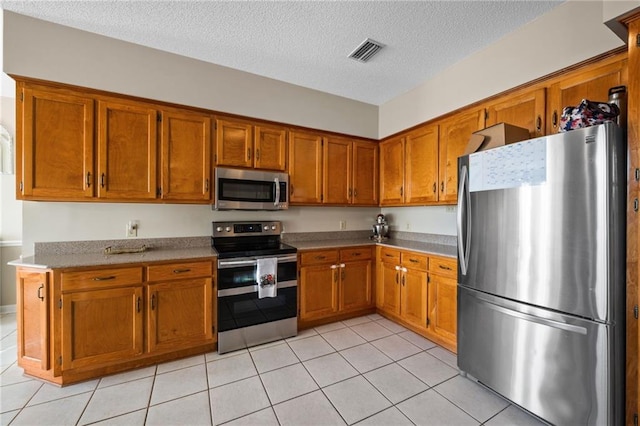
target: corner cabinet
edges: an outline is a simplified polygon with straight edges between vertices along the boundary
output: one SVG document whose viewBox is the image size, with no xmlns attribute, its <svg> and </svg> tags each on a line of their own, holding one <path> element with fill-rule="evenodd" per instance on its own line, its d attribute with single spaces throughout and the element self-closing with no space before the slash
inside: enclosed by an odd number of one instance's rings
<svg viewBox="0 0 640 426">
<path fill-rule="evenodd" d="M 457 285 L 455 275 L 457 271 L 456 261 L 452 259 L 382 246 L 377 246 L 378 256 L 376 286 L 376 307 L 381 314 L 405 326 L 454 352 L 457 346 Z"/>
<path fill-rule="evenodd" d="M 214 266 L 210 259 L 159 264 L 139 264 L 94 268 L 58 269 L 43 271 L 19 267 L 17 274 L 18 290 L 18 364 L 29 374 L 59 384 L 67 384 L 133 368 L 213 350 L 217 341 L 215 330 Z"/>
<path fill-rule="evenodd" d="M 373 247 L 369 246 L 334 249 L 304 251 L 299 253 L 299 323 L 301 328 L 371 312 L 374 306 L 373 293 Z"/>
</svg>

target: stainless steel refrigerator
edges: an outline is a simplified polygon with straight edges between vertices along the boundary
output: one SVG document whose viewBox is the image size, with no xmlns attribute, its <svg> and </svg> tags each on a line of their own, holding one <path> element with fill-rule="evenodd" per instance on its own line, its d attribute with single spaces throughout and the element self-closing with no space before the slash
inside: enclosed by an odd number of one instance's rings
<svg viewBox="0 0 640 426">
<path fill-rule="evenodd" d="M 618 425 L 624 422 L 624 393 L 626 145 L 623 131 L 612 122 L 600 125 L 522 142 L 459 157 L 458 172 L 458 365 L 461 372 L 550 423 L 558 425 Z"/>
</svg>

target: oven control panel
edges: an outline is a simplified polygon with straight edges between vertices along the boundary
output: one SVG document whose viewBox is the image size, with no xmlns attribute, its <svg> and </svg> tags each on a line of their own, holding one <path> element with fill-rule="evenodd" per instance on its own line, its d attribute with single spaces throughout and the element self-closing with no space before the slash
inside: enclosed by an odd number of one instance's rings
<svg viewBox="0 0 640 426">
<path fill-rule="evenodd" d="M 242 222 L 212 222 L 213 228 L 213 237 L 237 237 L 241 236 L 272 235 L 280 235 L 282 230 L 282 226 L 280 221 L 255 222 L 251 221 L 244 221 Z"/>
</svg>

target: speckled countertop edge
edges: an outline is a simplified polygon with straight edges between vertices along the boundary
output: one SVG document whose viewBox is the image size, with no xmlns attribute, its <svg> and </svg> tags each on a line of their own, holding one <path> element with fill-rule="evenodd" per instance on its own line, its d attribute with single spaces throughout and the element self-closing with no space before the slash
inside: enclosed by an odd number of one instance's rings
<svg viewBox="0 0 640 426">
<path fill-rule="evenodd" d="M 123 240 L 112 240 L 46 243 L 35 243 L 36 254 L 8 262 L 9 265 L 44 269 L 52 269 L 94 267 L 191 259 L 204 259 L 217 257 L 217 252 L 210 245 L 210 237 L 190 237 L 186 238 L 170 238 Z M 380 243 L 370 240 L 368 231 L 351 231 L 353 232 L 288 234 L 284 241 L 302 251 L 368 245 L 380 245 L 454 258 L 458 255 L 456 245 L 441 244 L 440 240 L 449 242 L 450 236 L 437 236 L 433 238 L 427 234 L 423 238 L 434 242 L 420 241 L 413 239 L 391 238 Z M 146 244 L 150 250 L 141 253 L 106 255 L 102 252 L 106 246 L 133 248 Z"/>
</svg>

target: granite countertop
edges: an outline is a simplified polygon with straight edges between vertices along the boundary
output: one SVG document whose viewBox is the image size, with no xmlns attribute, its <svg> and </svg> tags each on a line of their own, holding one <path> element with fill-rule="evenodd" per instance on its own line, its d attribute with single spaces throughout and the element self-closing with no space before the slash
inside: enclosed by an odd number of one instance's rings
<svg viewBox="0 0 640 426">
<path fill-rule="evenodd" d="M 292 242 L 287 243 L 301 250 L 314 250 L 366 245 L 381 245 L 396 248 L 410 250 L 418 252 L 446 257 L 457 258 L 457 246 L 427 242 L 398 239 L 389 239 L 379 243 L 368 238 L 353 238 L 355 239 L 333 240 L 324 240 Z"/>
<path fill-rule="evenodd" d="M 187 237 L 183 238 L 169 238 L 126 240 L 80 241 L 72 242 L 36 243 L 34 255 L 7 262 L 14 266 L 48 269 L 91 267 L 147 263 L 191 259 L 204 259 L 217 257 L 217 251 L 210 246 L 210 237 Z M 451 241 L 436 238 L 429 241 L 400 238 L 391 238 L 380 243 L 371 240 L 366 232 L 342 233 L 343 238 L 317 238 L 318 233 L 301 234 L 297 238 L 284 241 L 301 251 L 326 249 L 357 246 L 380 245 L 446 257 L 456 258 L 457 246 L 443 243 Z M 104 249 L 110 246 L 117 248 L 135 248 L 145 244 L 149 249 L 140 253 L 105 254 Z M 402 235 L 413 236 L 407 233 Z"/>
<path fill-rule="evenodd" d="M 15 260 L 8 263 L 9 265 L 27 267 L 48 269 L 59 268 L 68 268 L 98 266 L 167 261 L 176 260 L 208 258 L 217 257 L 217 252 L 210 247 L 200 247 L 196 248 L 179 248 L 171 249 L 167 248 L 151 249 L 142 253 L 122 254 L 87 253 L 71 254 L 39 254 Z"/>
<path fill-rule="evenodd" d="M 7 263 L 14 266 L 48 269 L 61 268 L 92 267 L 110 265 L 121 265 L 191 259 L 204 259 L 217 257 L 217 252 L 210 246 L 210 237 L 186 237 L 184 238 L 166 238 L 144 239 L 59 242 L 35 243 L 35 255 L 21 258 Z M 146 251 L 139 253 L 105 254 L 104 251 L 106 247 L 129 249 L 135 249 L 144 246 L 148 247 Z"/>
</svg>

